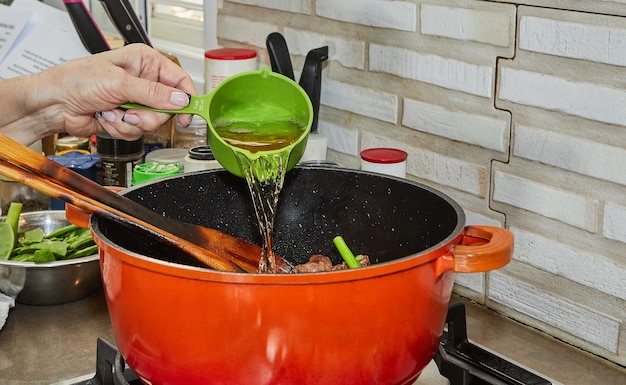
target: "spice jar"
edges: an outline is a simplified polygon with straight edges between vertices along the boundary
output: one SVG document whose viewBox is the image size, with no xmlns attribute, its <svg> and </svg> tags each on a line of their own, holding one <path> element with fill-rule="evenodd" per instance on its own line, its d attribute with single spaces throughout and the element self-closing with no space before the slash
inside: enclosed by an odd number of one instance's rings
<svg viewBox="0 0 626 385">
<path fill-rule="evenodd" d="M 222 168 L 213 155 L 210 146 L 198 146 L 188 150 L 188 152 L 184 160 L 184 172 L 202 171 L 211 169 Z"/>
<path fill-rule="evenodd" d="M 406 161 L 408 154 L 402 150 L 394 148 L 370 148 L 360 152 L 361 160 L 361 170 L 369 171 L 400 177 L 405 177 L 406 173 Z"/>
<path fill-rule="evenodd" d="M 208 93 L 218 86 L 222 81 L 228 77 L 238 73 L 257 69 L 257 55 L 256 51 L 248 49 L 232 48 L 221 48 L 212 50 L 205 51 L 205 93 Z"/>
<path fill-rule="evenodd" d="M 197 146 L 206 145 L 207 143 L 207 123 L 201 116 L 194 115 L 188 127 L 184 127 L 178 123 L 176 125 L 173 141 L 173 147 L 177 148 L 190 149 Z"/>
<path fill-rule="evenodd" d="M 179 165 L 181 172 L 183 171 L 184 165 L 184 158 L 187 153 L 187 149 L 173 148 L 167 148 L 153 151 L 145 155 L 145 162 L 148 163 L 152 162 L 161 163 L 175 163 Z"/>
<path fill-rule="evenodd" d="M 85 153 L 85 150 L 71 150 L 67 151 L 64 151 L 57 154 L 48 156 L 48 159 L 52 160 L 59 164 L 72 170 L 94 181 L 97 181 L 97 169 L 102 160 L 98 154 Z M 64 201 L 52 197 L 48 197 L 48 210 L 64 210 L 66 205 Z"/>
<path fill-rule="evenodd" d="M 133 170 L 136 165 L 141 163 L 144 153 L 144 148 L 143 137 L 133 141 L 127 141 L 113 137 L 107 133 L 103 132 L 99 132 L 96 139 L 97 143 L 96 147 L 101 159 L 101 174 L 99 183 L 105 186 L 114 186 L 129 187 L 131 184 Z"/>
<path fill-rule="evenodd" d="M 132 185 L 135 186 L 150 181 L 174 175 L 180 174 L 181 170 L 178 163 L 147 162 L 135 166 L 132 179 Z"/>
</svg>

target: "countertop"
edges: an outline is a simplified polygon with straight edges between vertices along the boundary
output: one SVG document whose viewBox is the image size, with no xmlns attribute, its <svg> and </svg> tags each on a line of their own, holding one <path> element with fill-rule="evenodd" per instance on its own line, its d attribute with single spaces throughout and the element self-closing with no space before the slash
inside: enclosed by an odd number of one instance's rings
<svg viewBox="0 0 626 385">
<path fill-rule="evenodd" d="M 91 296 L 69 304 L 50 306 L 33 306 L 18 304 L 10 313 L 6 324 L 0 332 L 0 385 L 28 385 L 51 384 L 95 372 L 96 341 L 99 336 L 111 342 L 115 341 L 101 288 Z M 452 301 L 461 301 L 466 303 L 468 335 L 472 341 L 493 350 L 553 379 L 567 385 L 585 385 L 594 384 L 613 385 L 624 384 L 626 380 L 626 369 L 590 355 L 550 337 L 461 298 L 454 297 Z M 447 384 L 445 380 L 436 379 L 436 367 L 431 363 L 415 385 L 432 385 Z"/>
</svg>

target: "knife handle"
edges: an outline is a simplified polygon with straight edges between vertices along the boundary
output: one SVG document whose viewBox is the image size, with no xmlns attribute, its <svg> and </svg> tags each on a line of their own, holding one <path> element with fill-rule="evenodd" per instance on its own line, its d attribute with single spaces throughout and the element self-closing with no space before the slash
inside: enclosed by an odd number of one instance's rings
<svg viewBox="0 0 626 385">
<path fill-rule="evenodd" d="M 110 50 L 110 47 L 82 0 L 64 0 L 64 4 L 67 11 L 83 44 L 88 51 L 93 54 Z"/>
<path fill-rule="evenodd" d="M 134 10 L 128 0 L 100 0 L 104 7 L 109 17 L 121 35 L 126 44 L 137 43 L 143 43 L 152 46 L 148 36 Z"/>
</svg>

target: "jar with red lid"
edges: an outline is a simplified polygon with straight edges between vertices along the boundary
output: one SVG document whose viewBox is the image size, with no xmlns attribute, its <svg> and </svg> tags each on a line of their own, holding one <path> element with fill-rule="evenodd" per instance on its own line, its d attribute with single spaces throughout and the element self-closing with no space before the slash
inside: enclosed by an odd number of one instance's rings
<svg viewBox="0 0 626 385">
<path fill-rule="evenodd" d="M 400 177 L 406 177 L 406 162 L 408 155 L 406 151 L 394 148 L 369 148 L 360 152 L 361 162 L 361 169 L 367 171 L 375 172 Z"/>
<path fill-rule="evenodd" d="M 205 51 L 205 93 L 209 93 L 226 78 L 235 74 L 242 72 L 256 70 L 257 68 L 257 55 L 256 51 L 250 49 L 236 48 L 221 48 L 212 50 Z"/>
</svg>

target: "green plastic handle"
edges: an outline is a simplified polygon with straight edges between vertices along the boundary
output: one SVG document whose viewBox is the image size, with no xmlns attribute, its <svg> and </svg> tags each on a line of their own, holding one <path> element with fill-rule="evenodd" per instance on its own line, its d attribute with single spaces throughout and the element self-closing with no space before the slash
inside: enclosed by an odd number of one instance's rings
<svg viewBox="0 0 626 385">
<path fill-rule="evenodd" d="M 136 103 L 125 103 L 121 105 L 122 108 L 129 109 L 135 109 L 148 110 L 158 112 L 173 114 L 193 114 L 198 115 L 202 117 L 208 121 L 208 108 L 210 100 L 211 99 L 210 94 L 205 95 L 197 96 L 191 96 L 189 105 L 180 109 L 174 110 L 160 109 L 154 108 L 140 104 Z"/>
</svg>

